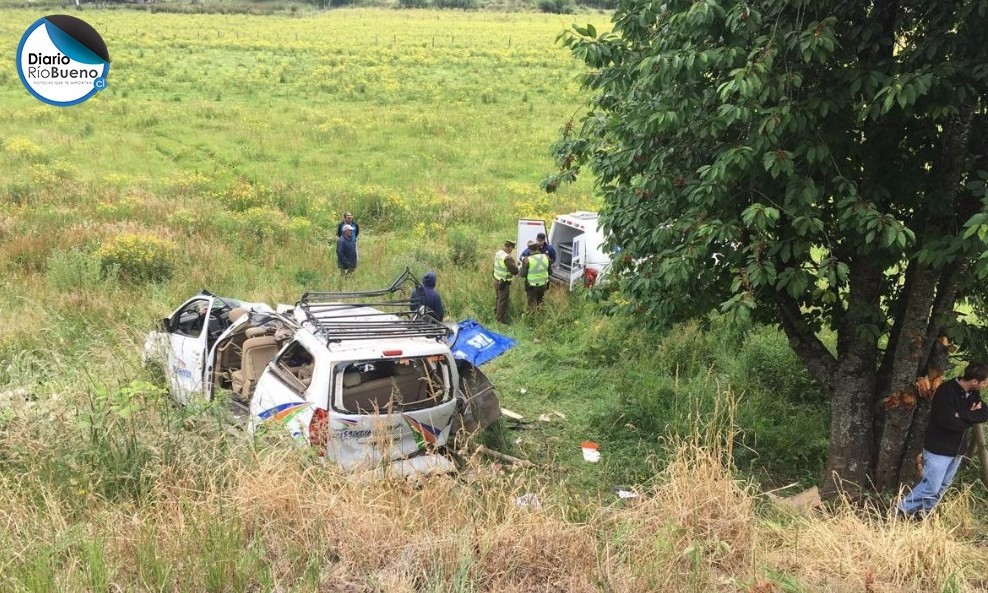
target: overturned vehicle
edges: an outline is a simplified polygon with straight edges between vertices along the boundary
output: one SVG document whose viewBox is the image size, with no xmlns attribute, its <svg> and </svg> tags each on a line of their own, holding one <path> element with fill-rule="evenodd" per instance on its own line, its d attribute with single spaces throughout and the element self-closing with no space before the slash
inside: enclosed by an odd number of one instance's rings
<svg viewBox="0 0 988 593">
<path fill-rule="evenodd" d="M 282 424 L 297 441 L 313 445 L 319 453 L 348 471 L 384 467 L 403 475 L 452 470 L 452 461 L 440 454 L 457 436 L 474 432 L 495 423 L 501 414 L 497 396 L 488 378 L 475 366 L 509 349 L 515 342 L 469 322 L 470 326 L 442 324 L 414 305 L 404 294 L 419 282 L 406 270 L 389 288 L 359 292 L 306 292 L 294 306 L 251 303 L 215 296 L 205 291 L 187 300 L 146 337 L 144 361 L 163 365 L 172 396 L 182 404 L 201 397 L 208 401 L 228 390 L 232 410 L 251 434 L 264 425 Z"/>
</svg>

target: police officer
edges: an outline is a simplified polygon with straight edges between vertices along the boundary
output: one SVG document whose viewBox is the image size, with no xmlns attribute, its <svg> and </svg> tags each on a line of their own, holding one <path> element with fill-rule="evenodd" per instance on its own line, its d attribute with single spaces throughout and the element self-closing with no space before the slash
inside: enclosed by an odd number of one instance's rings
<svg viewBox="0 0 988 593">
<path fill-rule="evenodd" d="M 547 256 L 548 256 L 550 264 L 550 273 L 556 261 L 557 257 L 555 250 L 550 243 L 547 242 L 545 233 L 539 232 L 537 235 L 536 240 L 540 247 L 541 252 Z M 527 248 L 519 255 L 523 260 L 531 254 L 530 250 Z"/>
<path fill-rule="evenodd" d="M 527 306 L 530 311 L 538 308 L 543 301 L 550 275 L 549 269 L 550 263 L 549 257 L 541 252 L 541 245 L 536 241 L 529 241 L 527 250 L 530 254 L 522 263 L 520 274 L 525 280 L 527 299 Z"/>
<path fill-rule="evenodd" d="M 515 241 L 507 240 L 494 256 L 493 268 L 494 284 L 496 298 L 495 313 L 496 320 L 501 323 L 507 323 L 507 311 L 509 303 L 511 280 L 519 271 L 518 266 L 511 254 L 515 246 Z"/>
</svg>

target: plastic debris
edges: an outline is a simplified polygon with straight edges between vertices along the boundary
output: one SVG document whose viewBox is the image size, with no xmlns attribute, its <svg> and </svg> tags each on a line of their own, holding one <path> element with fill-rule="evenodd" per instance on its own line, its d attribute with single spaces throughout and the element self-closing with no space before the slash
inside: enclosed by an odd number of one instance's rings
<svg viewBox="0 0 988 593">
<path fill-rule="evenodd" d="M 533 493 L 528 493 L 514 498 L 515 505 L 522 508 L 528 508 L 537 511 L 542 511 L 542 506 L 537 494 Z"/>
<path fill-rule="evenodd" d="M 599 444 L 595 442 L 588 441 L 581 443 L 582 453 L 585 461 L 593 463 L 599 462 L 600 459 Z"/>
</svg>

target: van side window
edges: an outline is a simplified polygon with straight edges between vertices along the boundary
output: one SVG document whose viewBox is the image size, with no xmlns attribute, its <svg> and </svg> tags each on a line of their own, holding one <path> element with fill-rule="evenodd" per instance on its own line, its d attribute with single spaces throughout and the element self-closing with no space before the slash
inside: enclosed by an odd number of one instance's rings
<svg viewBox="0 0 988 593">
<path fill-rule="evenodd" d="M 293 342 L 278 358 L 273 368 L 276 375 L 292 389 L 300 394 L 306 391 L 311 382 L 314 370 L 314 357 L 300 342 Z"/>
</svg>

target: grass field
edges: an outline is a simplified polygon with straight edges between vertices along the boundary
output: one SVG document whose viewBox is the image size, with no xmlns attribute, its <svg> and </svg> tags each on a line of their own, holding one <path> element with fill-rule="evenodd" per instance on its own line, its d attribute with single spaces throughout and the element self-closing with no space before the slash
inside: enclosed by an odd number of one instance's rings
<svg viewBox="0 0 988 593">
<path fill-rule="evenodd" d="M 42 105 L 22 88 L 12 60 L 0 60 L 0 479 L 0 590 L 7 591 L 834 591 L 970 591 L 982 586 L 984 571 L 980 489 L 953 493 L 936 519 L 920 526 L 889 521 L 881 510 L 806 517 L 768 503 L 763 488 L 815 481 L 826 450 L 827 406 L 776 330 L 711 318 L 654 334 L 586 291 L 552 291 L 541 314 L 522 315 L 520 290 L 515 293 L 510 326 L 493 323 L 489 260 L 498 243 L 515 234 L 515 220 L 595 207 L 589 179 L 547 196 L 538 183 L 550 168 L 549 147 L 564 122 L 581 114 L 580 67 L 554 40 L 572 21 L 606 28 L 607 16 L 354 9 L 280 16 L 182 15 L 120 10 L 72 12 L 96 27 L 110 47 L 109 89 L 81 106 L 63 109 Z M 413 487 L 402 483 L 366 484 L 326 468 L 278 439 L 251 441 L 224 426 L 218 405 L 175 409 L 160 390 L 161 380 L 138 364 L 143 337 L 156 320 L 199 289 L 251 300 L 292 303 L 307 289 L 371 288 L 385 285 L 407 266 L 418 274 L 435 269 L 451 319 L 476 318 L 518 339 L 519 347 L 487 367 L 505 405 L 534 421 L 526 431 L 500 427 L 484 436 L 491 445 L 535 462 L 535 470 L 519 471 L 476 458 L 462 475 Z M 329 246 L 342 211 L 352 210 L 361 224 L 361 261 L 355 277 L 342 281 Z M 4 9 L 0 14 L 0 52 L 13 56 L 22 31 L 42 13 Z M 602 463 L 585 464 L 578 448 L 583 439 L 602 443 Z M 621 502 L 613 487 L 635 488 L 641 498 Z M 541 509 L 515 503 L 525 494 L 537 495 Z"/>
</svg>

